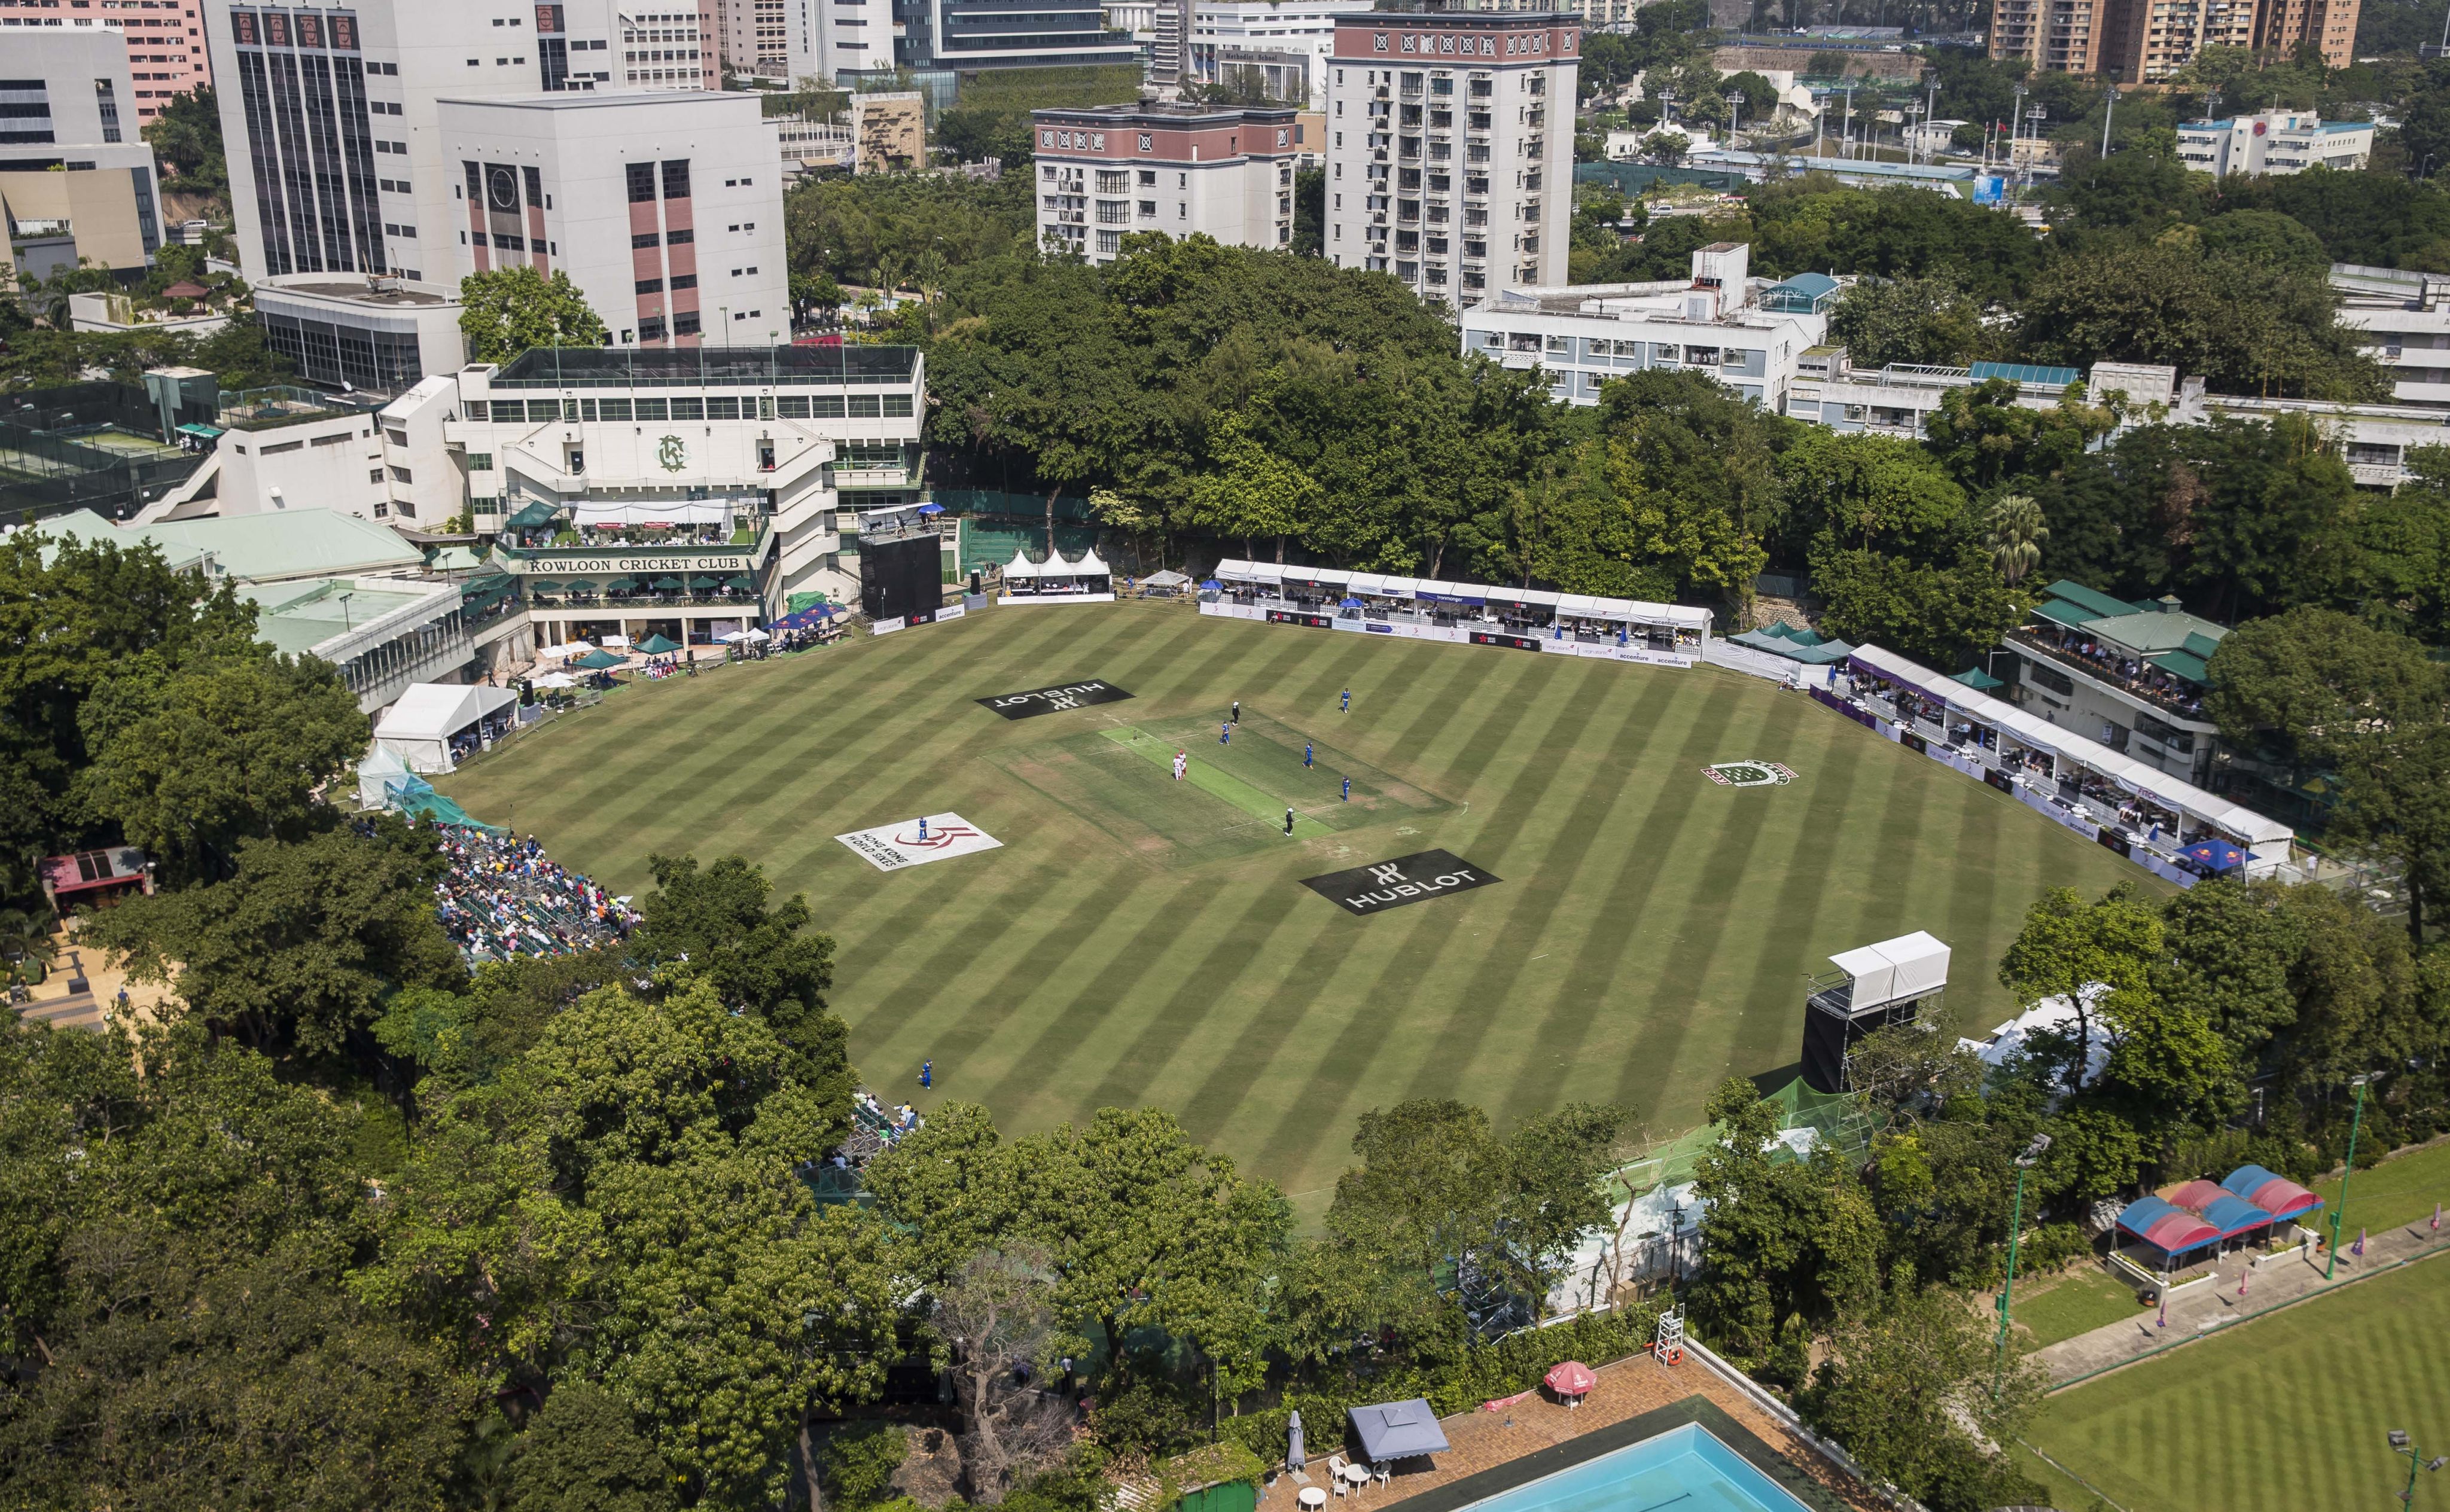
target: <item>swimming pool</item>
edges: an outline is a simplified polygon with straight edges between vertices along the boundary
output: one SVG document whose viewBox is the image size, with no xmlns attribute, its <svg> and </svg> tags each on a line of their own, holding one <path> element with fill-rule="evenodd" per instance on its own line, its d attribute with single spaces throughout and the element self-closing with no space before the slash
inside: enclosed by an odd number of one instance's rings
<svg viewBox="0 0 2450 1512">
<path fill-rule="evenodd" d="M 1687 1425 L 1470 1504 L 1467 1512 L 1809 1512 L 1799 1501 L 1699 1425 Z"/>
</svg>

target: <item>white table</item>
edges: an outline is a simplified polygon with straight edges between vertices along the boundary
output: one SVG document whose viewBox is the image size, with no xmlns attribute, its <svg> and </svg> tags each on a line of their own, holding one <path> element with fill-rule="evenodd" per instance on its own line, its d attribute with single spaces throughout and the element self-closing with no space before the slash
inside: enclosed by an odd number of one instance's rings
<svg viewBox="0 0 2450 1512">
<path fill-rule="evenodd" d="M 1300 1488 L 1297 1494 L 1297 1502 L 1301 1507 L 1311 1509 L 1323 1508 L 1329 1496 L 1325 1488 L 1312 1485 Z"/>
<path fill-rule="evenodd" d="M 1369 1468 L 1357 1464 L 1348 1464 L 1344 1468 L 1342 1473 L 1347 1482 L 1356 1488 L 1367 1485 L 1371 1478 L 1371 1472 Z"/>
</svg>

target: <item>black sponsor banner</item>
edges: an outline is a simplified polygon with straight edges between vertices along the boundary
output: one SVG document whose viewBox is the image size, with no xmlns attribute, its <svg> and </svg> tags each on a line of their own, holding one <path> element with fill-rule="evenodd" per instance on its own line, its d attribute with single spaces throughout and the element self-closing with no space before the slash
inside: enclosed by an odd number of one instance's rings
<svg viewBox="0 0 2450 1512">
<path fill-rule="evenodd" d="M 1497 877 L 1443 850 L 1429 850 L 1383 863 L 1304 880 L 1303 884 L 1354 915 L 1368 915 L 1502 881 Z"/>
<path fill-rule="evenodd" d="M 2014 783 L 2008 773 L 1993 768 L 1986 768 L 1983 775 L 1986 782 L 2001 791 L 2012 794 L 2014 790 Z"/>
<path fill-rule="evenodd" d="M 1332 616 L 1307 612 L 1270 610 L 1267 613 L 1268 622 L 1298 625 L 1313 628 L 1332 629 L 1334 622 Z"/>
<path fill-rule="evenodd" d="M 1130 692 L 1101 680 L 1090 680 L 980 699 L 975 701 L 1008 719 L 1017 720 L 1067 709 L 1132 699 Z"/>
<path fill-rule="evenodd" d="M 2110 828 L 2101 828 L 2095 837 L 2098 843 L 2122 857 L 2129 857 L 2131 847 L 2124 838 Z"/>
<path fill-rule="evenodd" d="M 1898 739 L 1900 744 L 1909 749 L 1918 752 L 1928 752 L 1928 743 L 1925 737 L 1911 729 L 1899 731 Z"/>
<path fill-rule="evenodd" d="M 1469 633 L 1470 644 L 1497 646 L 1537 651 L 1543 647 L 1539 637 L 1515 635 L 1502 632 L 1475 630 Z"/>
</svg>

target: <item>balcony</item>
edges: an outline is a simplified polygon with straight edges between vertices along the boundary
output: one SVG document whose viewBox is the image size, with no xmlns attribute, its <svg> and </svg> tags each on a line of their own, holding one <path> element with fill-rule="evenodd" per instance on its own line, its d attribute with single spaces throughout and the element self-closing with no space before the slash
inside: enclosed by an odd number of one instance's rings
<svg viewBox="0 0 2450 1512">
<path fill-rule="evenodd" d="M 2175 718 L 2188 721 L 2194 730 L 2208 734 L 2213 727 L 2203 713 L 2201 688 L 2147 663 L 2098 651 L 2089 654 L 2082 650 L 2082 632 L 2026 628 L 2011 631 L 2007 640 L 2015 647 L 2077 673 L 2090 681 L 2151 706 Z M 2065 633 L 2069 644 L 2058 639 Z M 2129 669 L 2140 665 L 2141 672 Z"/>
</svg>

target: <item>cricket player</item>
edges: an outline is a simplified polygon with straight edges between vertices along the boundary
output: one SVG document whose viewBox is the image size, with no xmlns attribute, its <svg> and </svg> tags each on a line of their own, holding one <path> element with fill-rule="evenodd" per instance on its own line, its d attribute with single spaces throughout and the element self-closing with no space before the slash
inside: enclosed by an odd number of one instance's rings
<svg viewBox="0 0 2450 1512">
<path fill-rule="evenodd" d="M 1304 768 L 1309 768 L 1313 766 L 1312 743 L 1305 741 Z"/>
<path fill-rule="evenodd" d="M 1349 688 L 1342 691 L 1340 712 L 1349 712 L 1351 695 Z"/>
<path fill-rule="evenodd" d="M 1293 835 L 1295 822 L 1295 812 L 1293 808 L 1289 806 L 1286 813 L 1284 824 L 1284 831 L 1287 836 Z"/>
<path fill-rule="evenodd" d="M 1239 718 L 1239 702 L 1237 698 L 1233 703 L 1230 723 L 1238 726 Z"/>
<path fill-rule="evenodd" d="M 1220 745 L 1230 745 L 1230 736 L 1233 727 L 1231 721 L 1220 723 Z"/>
<path fill-rule="evenodd" d="M 1350 799 L 1351 780 L 1348 776 L 1342 779 L 1342 801 L 1349 803 Z"/>
<path fill-rule="evenodd" d="M 923 843 L 928 839 L 927 821 L 926 816 L 922 816 L 919 820 L 919 839 Z"/>
<path fill-rule="evenodd" d="M 1179 749 L 1175 753 L 1173 760 L 1173 779 L 1178 782 L 1183 780 L 1186 774 L 1188 762 L 1187 751 Z"/>
</svg>

